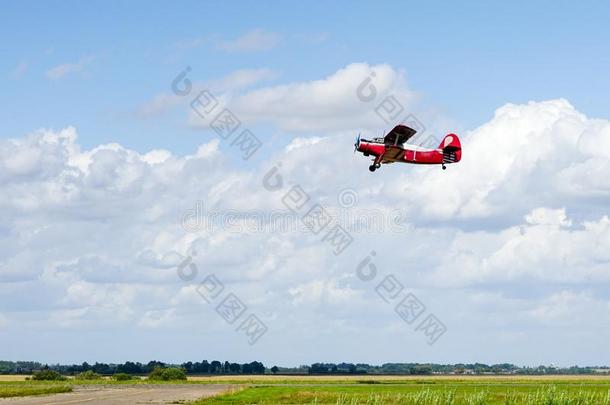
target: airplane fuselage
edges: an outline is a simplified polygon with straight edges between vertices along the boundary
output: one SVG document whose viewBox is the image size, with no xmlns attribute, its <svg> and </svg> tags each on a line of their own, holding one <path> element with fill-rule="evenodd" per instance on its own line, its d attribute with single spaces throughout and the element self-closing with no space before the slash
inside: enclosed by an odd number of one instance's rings
<svg viewBox="0 0 610 405">
<path fill-rule="evenodd" d="M 399 162 L 417 164 L 443 164 L 443 153 L 442 149 L 430 149 L 412 145 L 406 144 L 401 147 L 391 146 L 387 146 L 383 144 L 362 140 L 357 150 L 361 152 L 366 156 L 369 155 L 383 158 L 382 163 Z"/>
<path fill-rule="evenodd" d="M 446 164 L 460 162 L 462 153 L 460 139 L 454 134 L 447 134 L 437 148 L 433 149 L 420 147 L 420 146 L 409 144 L 405 142 L 399 143 L 399 137 L 400 133 L 394 132 L 382 138 L 375 138 L 372 140 L 362 139 L 358 136 L 355 145 L 355 149 L 367 156 L 373 156 L 374 158 L 369 170 L 374 171 L 383 164 L 388 164 L 398 162 L 414 164 L 436 164 L 441 165 L 443 170 L 446 169 Z M 393 130 L 400 129 L 403 135 L 408 131 L 414 131 L 409 128 L 402 126 L 398 126 Z"/>
</svg>

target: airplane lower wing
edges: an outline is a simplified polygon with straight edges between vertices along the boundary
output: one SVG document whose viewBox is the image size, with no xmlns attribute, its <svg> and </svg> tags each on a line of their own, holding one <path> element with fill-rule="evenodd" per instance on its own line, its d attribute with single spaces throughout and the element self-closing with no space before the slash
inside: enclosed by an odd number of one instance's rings
<svg viewBox="0 0 610 405">
<path fill-rule="evenodd" d="M 404 154 L 405 152 L 403 148 L 395 146 L 387 146 L 381 160 L 382 163 L 392 163 L 396 161 L 403 160 L 404 158 Z"/>
</svg>

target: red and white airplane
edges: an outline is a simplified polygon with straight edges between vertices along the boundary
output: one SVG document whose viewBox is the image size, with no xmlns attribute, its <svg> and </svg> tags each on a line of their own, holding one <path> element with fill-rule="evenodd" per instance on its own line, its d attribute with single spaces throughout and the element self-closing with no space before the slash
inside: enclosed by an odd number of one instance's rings
<svg viewBox="0 0 610 405">
<path fill-rule="evenodd" d="M 455 163 L 460 161 L 462 152 L 460 140 L 457 135 L 451 133 L 445 136 L 439 146 L 435 149 L 424 148 L 416 145 L 406 143 L 409 139 L 413 137 L 417 131 L 404 125 L 398 125 L 382 138 L 374 138 L 371 140 L 361 139 L 359 134 L 356 140 L 355 150 L 364 154 L 364 156 L 374 156 L 373 163 L 368 169 L 372 172 L 381 167 L 381 164 L 387 164 L 397 162 L 417 164 L 438 164 L 442 165 L 442 169 L 446 170 L 446 164 Z"/>
</svg>

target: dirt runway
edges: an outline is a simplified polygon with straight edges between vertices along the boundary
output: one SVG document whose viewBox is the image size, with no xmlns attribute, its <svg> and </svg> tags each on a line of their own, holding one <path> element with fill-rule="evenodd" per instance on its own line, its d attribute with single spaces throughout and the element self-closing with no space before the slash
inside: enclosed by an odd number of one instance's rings
<svg viewBox="0 0 610 405">
<path fill-rule="evenodd" d="M 76 405 L 80 404 L 95 405 L 124 404 L 160 404 L 179 403 L 179 401 L 192 400 L 216 395 L 229 390 L 233 386 L 221 384 L 210 385 L 206 384 L 152 385 L 140 385 L 82 386 L 74 386 L 74 392 L 49 395 L 16 398 L 0 399 L 0 404 L 5 405 L 61 405 L 65 404 Z"/>
</svg>

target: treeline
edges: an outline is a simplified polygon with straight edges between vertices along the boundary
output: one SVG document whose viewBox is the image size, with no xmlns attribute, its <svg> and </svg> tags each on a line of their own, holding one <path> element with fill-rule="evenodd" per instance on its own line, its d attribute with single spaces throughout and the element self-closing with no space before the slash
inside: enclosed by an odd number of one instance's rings
<svg viewBox="0 0 610 405">
<path fill-rule="evenodd" d="M 0 361 L 0 374 L 31 374 L 37 371 L 45 369 L 56 371 L 64 375 L 73 375 L 85 372 L 90 371 L 103 375 L 111 375 L 121 373 L 133 375 L 143 375 L 151 373 L 155 368 L 159 367 L 163 368 L 172 367 L 182 368 L 188 374 L 265 374 L 265 368 L 263 363 L 255 361 L 248 363 L 239 364 L 239 363 L 222 362 L 215 360 L 210 362 L 204 360 L 200 362 L 189 362 L 181 364 L 169 364 L 158 361 L 151 361 L 145 364 L 137 362 L 128 361 L 121 364 L 112 364 L 100 363 L 90 364 L 86 362 L 79 365 L 62 365 L 58 364 L 52 365 L 43 364 L 38 362 L 24 361 Z"/>
<path fill-rule="evenodd" d="M 359 364 L 347 363 L 315 363 L 310 366 L 304 366 L 308 374 L 381 374 L 404 375 L 420 375 L 443 374 L 474 374 L 491 373 L 493 374 L 516 373 L 520 368 L 511 364 L 506 364 L 488 365 L 479 363 L 471 364 L 431 364 L 409 363 L 385 363 L 380 366 L 358 363 Z M 282 371 L 289 371 L 286 368 Z"/>
<path fill-rule="evenodd" d="M 549 366 L 527 367 L 520 367 L 509 363 L 505 363 L 489 365 L 481 363 L 463 364 L 432 364 L 410 363 L 386 363 L 379 366 L 357 363 L 315 363 L 310 366 L 301 366 L 297 368 L 279 368 L 280 373 L 303 373 L 319 375 L 334 375 L 349 374 L 353 375 L 364 374 L 411 375 L 454 374 L 459 375 L 478 374 L 506 374 L 529 375 L 562 374 L 569 375 L 610 373 L 610 367 L 583 367 L 575 366 L 564 368 Z"/>
<path fill-rule="evenodd" d="M 610 367 L 583 367 L 575 366 L 563 368 L 550 366 L 522 367 L 507 363 L 489 365 L 481 363 L 457 364 L 386 363 L 379 366 L 360 363 L 317 363 L 295 367 L 280 367 L 274 366 L 268 369 L 260 362 L 240 363 L 203 360 L 199 362 L 188 362 L 180 364 L 170 364 L 157 361 L 151 361 L 147 363 L 132 362 L 128 361 L 121 364 L 112 364 L 100 363 L 90 364 L 86 362 L 78 365 L 48 365 L 37 362 L 23 361 L 0 361 L 0 374 L 32 374 L 36 371 L 45 370 L 52 370 L 65 375 L 75 375 L 89 371 L 103 375 L 125 374 L 132 375 L 148 375 L 156 368 L 162 368 L 171 367 L 183 369 L 187 375 L 254 374 L 263 374 L 267 373 L 280 374 L 345 375 L 418 375 L 451 374 L 457 375 L 484 374 L 553 375 L 610 374 Z"/>
</svg>

